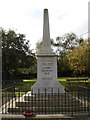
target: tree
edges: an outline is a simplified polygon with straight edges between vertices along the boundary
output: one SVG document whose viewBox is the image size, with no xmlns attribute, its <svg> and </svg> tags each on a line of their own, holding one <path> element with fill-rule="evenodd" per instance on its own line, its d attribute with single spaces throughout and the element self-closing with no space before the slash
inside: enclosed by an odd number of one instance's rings
<svg viewBox="0 0 90 120">
<path fill-rule="evenodd" d="M 57 66 L 58 68 L 58 74 L 59 78 L 61 76 L 70 76 L 71 75 L 71 71 L 69 67 L 67 55 L 65 52 L 61 52 L 60 56 L 58 56 Z"/>
<path fill-rule="evenodd" d="M 29 73 L 29 71 L 30 67 L 36 64 L 36 60 L 35 55 L 32 51 L 33 50 L 30 50 L 29 42 L 30 41 L 25 39 L 25 35 L 23 34 L 16 34 L 14 30 L 10 30 L 6 32 L 5 30 L 2 30 L 2 67 L 3 75 L 3 79 L 13 79 L 18 78 L 21 73 L 25 74 L 28 73 Z"/>
<path fill-rule="evenodd" d="M 85 73 L 88 69 L 87 67 L 88 63 L 88 42 L 86 41 L 82 41 L 84 42 L 81 42 L 80 46 L 75 48 L 67 55 L 68 57 L 69 63 L 71 70 L 73 70 L 74 75 L 75 74 L 80 74 L 78 75 L 82 74 L 81 75 Z"/>
<path fill-rule="evenodd" d="M 39 53 L 40 49 L 41 51 L 42 41 L 38 41 L 36 44 L 36 53 Z"/>
<path fill-rule="evenodd" d="M 64 36 L 58 37 L 56 39 L 56 40 L 53 45 L 54 45 L 56 52 L 58 56 L 58 75 L 61 76 L 61 75 L 66 76 L 70 76 L 71 72 L 70 68 L 69 67 L 68 61 L 67 54 L 71 51 L 77 46 L 79 46 L 79 41 L 77 36 L 73 33 L 67 33 L 63 35 Z"/>
<path fill-rule="evenodd" d="M 63 51 L 66 52 L 71 50 L 80 44 L 79 43 L 77 36 L 73 33 L 67 33 L 63 35 L 64 36 L 58 37 L 56 39 L 56 43 L 53 45 L 57 48 L 56 51 L 59 55 L 60 54 L 62 50 Z"/>
</svg>

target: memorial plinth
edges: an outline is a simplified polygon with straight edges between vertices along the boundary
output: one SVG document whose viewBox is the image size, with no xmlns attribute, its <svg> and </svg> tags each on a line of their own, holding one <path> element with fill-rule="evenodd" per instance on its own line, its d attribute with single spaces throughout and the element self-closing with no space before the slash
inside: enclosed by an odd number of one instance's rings
<svg viewBox="0 0 90 120">
<path fill-rule="evenodd" d="M 39 90 L 40 93 L 45 93 L 45 91 L 48 93 L 52 93 L 50 92 L 57 93 L 64 93 L 64 89 L 63 85 L 60 84 L 57 80 L 57 56 L 53 52 L 51 48 L 50 32 L 49 27 L 49 22 L 48 9 L 44 9 L 44 14 L 43 29 L 43 34 L 42 47 L 40 51 L 37 55 L 37 81 L 31 88 L 33 92 L 33 93 L 37 94 Z"/>
</svg>

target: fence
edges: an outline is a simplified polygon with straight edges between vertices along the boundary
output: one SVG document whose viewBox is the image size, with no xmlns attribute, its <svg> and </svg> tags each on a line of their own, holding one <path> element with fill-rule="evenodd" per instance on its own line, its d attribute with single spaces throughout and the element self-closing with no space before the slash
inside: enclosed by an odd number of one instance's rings
<svg viewBox="0 0 90 120">
<path fill-rule="evenodd" d="M 22 114 L 23 112 L 28 110 L 31 111 L 35 112 L 37 114 L 65 114 L 71 116 L 84 115 L 89 116 L 90 114 L 90 90 L 89 88 L 87 89 L 80 90 L 80 88 L 76 91 L 61 93 L 59 93 L 59 88 L 57 94 L 53 93 L 53 89 L 52 88 L 51 94 L 47 92 L 46 88 L 44 94 L 40 93 L 40 90 L 38 90 L 38 94 L 33 94 L 33 90 L 31 94 L 31 92 L 23 92 L 19 90 L 16 92 L 6 92 L 2 91 L 2 100 L 1 113 L 4 114 Z"/>
</svg>

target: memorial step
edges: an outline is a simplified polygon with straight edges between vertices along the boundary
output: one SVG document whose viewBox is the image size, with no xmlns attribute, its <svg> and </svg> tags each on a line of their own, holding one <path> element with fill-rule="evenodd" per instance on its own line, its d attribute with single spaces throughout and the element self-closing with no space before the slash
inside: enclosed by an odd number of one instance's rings
<svg viewBox="0 0 90 120">
<path fill-rule="evenodd" d="M 64 94 L 63 92 L 63 94 L 53 95 L 48 94 L 44 95 L 45 94 L 40 94 L 32 95 L 27 93 L 24 97 L 25 102 L 26 101 L 30 101 L 35 100 L 33 101 L 40 100 L 49 100 L 47 101 L 52 100 L 67 100 L 65 99 L 69 100 L 72 100 L 72 96 L 68 94 Z"/>
<path fill-rule="evenodd" d="M 48 107 L 46 106 L 51 107 L 58 107 L 71 106 L 80 106 L 79 102 L 77 101 L 78 102 L 74 101 L 76 102 L 73 101 L 73 103 L 69 101 L 64 102 L 66 101 L 33 101 L 25 102 L 27 101 L 23 102 L 16 102 L 16 107 L 32 107 L 30 106 L 39 107 L 46 107 L 44 106 Z"/>
</svg>

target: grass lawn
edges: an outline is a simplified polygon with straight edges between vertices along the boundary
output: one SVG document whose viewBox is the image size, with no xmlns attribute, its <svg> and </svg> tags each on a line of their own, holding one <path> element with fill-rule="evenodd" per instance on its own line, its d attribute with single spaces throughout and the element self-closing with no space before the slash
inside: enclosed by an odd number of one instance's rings
<svg viewBox="0 0 90 120">
<path fill-rule="evenodd" d="M 26 91 L 30 91 L 31 90 L 31 86 L 37 81 L 37 78 L 33 79 L 24 79 L 22 83 L 21 84 L 17 84 L 15 87 L 15 91 L 18 92 L 20 90 L 25 92 Z M 75 79 L 75 77 L 62 77 L 58 78 L 58 81 L 62 84 L 63 84 L 65 88 L 69 87 L 66 81 L 67 78 L 70 78 Z M 86 82 L 89 82 L 90 84 L 90 77 L 89 80 Z M 83 77 L 77 77 L 80 78 L 85 78 Z M 11 86 L 9 83 L 9 88 Z M 76 84 L 75 82 L 74 87 Z M 81 82 L 84 83 L 84 81 Z M 6 86 L 8 86 L 7 84 Z M 73 86 L 72 85 L 72 87 L 73 87 Z M 17 93 L 16 92 L 16 94 L 17 94 Z"/>
<path fill-rule="evenodd" d="M 20 90 L 21 89 L 32 90 L 30 89 L 32 85 L 36 82 L 36 79 L 30 79 L 26 80 L 23 80 L 23 86 L 19 86 Z M 75 79 L 75 77 L 62 77 L 58 78 L 58 81 L 62 84 L 63 84 L 66 89 L 68 86 L 67 82 L 66 81 L 67 78 L 70 78 Z M 89 80 L 86 82 L 90 82 L 90 78 Z M 82 77 L 77 77 L 80 78 L 84 78 Z M 82 82 L 84 83 L 84 81 L 79 81 Z M 75 82 L 75 84 L 74 87 L 76 84 Z"/>
<path fill-rule="evenodd" d="M 17 86 L 16 87 L 17 92 L 20 88 L 21 91 L 30 91 L 31 90 L 31 86 L 36 82 L 36 79 L 30 79 L 26 80 L 23 80 L 23 82 L 20 86 L 20 84 Z"/>
<path fill-rule="evenodd" d="M 61 77 L 63 78 L 58 78 L 58 81 L 62 84 L 63 84 L 65 88 L 70 87 L 67 83 L 66 79 L 73 79 L 73 81 L 74 81 L 75 78 L 75 81 L 76 82 L 73 82 L 72 86 L 72 87 L 76 87 L 78 84 L 78 82 L 77 81 L 79 80 L 76 81 L 76 79 L 81 79 L 86 78 L 84 77 Z M 80 83 L 84 85 L 85 83 L 85 81 L 81 80 L 79 82 L 80 82 L 79 85 Z M 90 78 L 86 81 L 86 83 L 90 83 Z"/>
<path fill-rule="evenodd" d="M 6 90 L 5 91 L 3 91 L 3 96 L 6 96 L 7 93 L 8 92 L 8 96 L 11 96 L 12 94 L 16 96 L 22 96 L 26 92 L 31 90 L 31 86 L 37 81 L 37 79 L 29 79 L 27 80 L 27 79 L 25 79 L 23 80 L 22 84 L 16 84 L 15 88 L 14 89 L 12 88 L 9 89 L 9 91 Z M 73 84 L 70 85 L 68 84 L 67 84 L 66 79 L 70 78 L 70 77 L 61 77 L 57 79 L 61 84 L 64 85 L 64 86 L 66 89 L 69 88 L 70 89 L 70 88 L 72 89 L 72 88 L 75 88 L 77 86 L 77 83 L 76 82 L 73 82 Z M 89 83 L 88 85 L 90 86 L 90 77 L 88 81 L 85 82 Z M 10 87 L 11 85 L 10 84 L 6 85 L 7 86 Z M 81 81 L 81 83 L 84 83 L 85 84 L 84 81 Z M 72 79 L 76 79 L 73 76 Z M 83 78 L 83 77 L 82 78 Z M 9 85 L 9 86 L 8 86 Z"/>
</svg>

